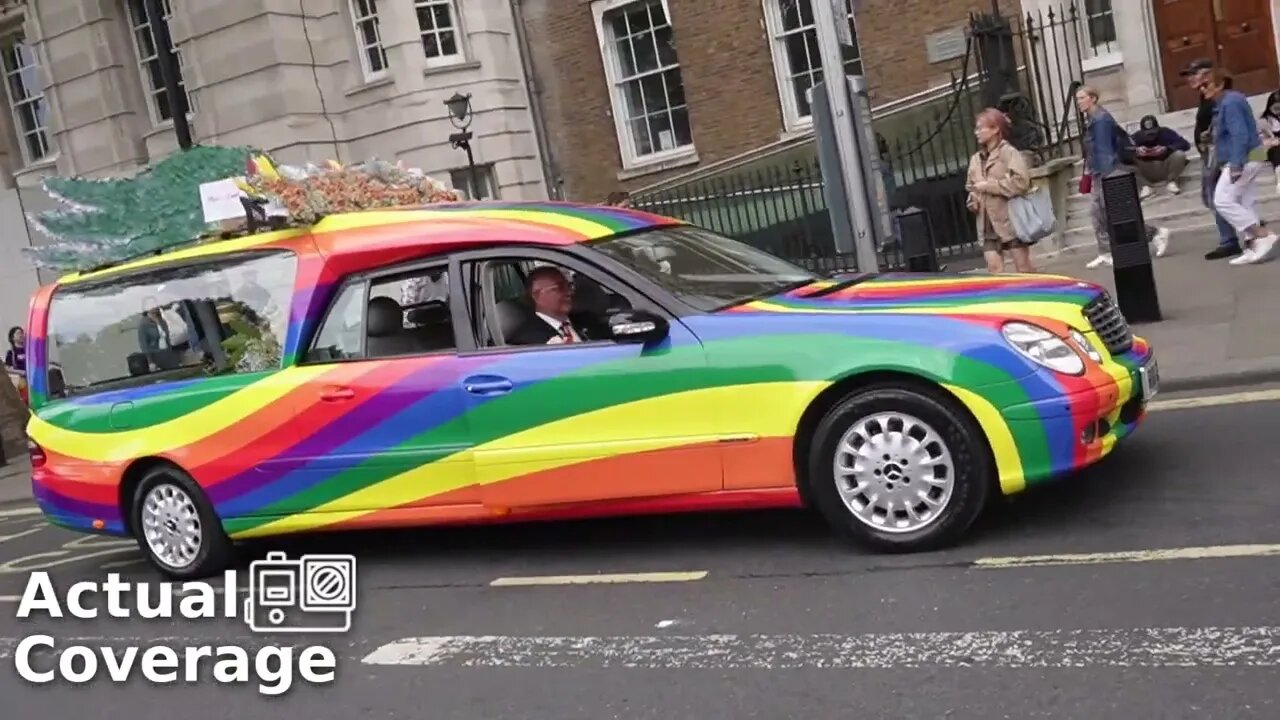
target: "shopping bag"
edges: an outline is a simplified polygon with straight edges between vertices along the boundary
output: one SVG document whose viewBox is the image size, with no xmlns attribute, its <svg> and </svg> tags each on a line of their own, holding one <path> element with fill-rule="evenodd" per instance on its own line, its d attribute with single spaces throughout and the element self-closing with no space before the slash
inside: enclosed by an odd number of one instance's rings
<svg viewBox="0 0 1280 720">
<path fill-rule="evenodd" d="M 1092 175 L 1086 173 L 1081 176 L 1078 189 L 1079 193 L 1083 195 L 1091 193 L 1092 185 Z"/>
<path fill-rule="evenodd" d="M 1017 238 L 1025 244 L 1033 244 L 1053 233 L 1056 224 L 1050 194 L 1043 188 L 1037 188 L 1023 196 L 1012 198 L 1009 203 L 1009 214 Z"/>
</svg>

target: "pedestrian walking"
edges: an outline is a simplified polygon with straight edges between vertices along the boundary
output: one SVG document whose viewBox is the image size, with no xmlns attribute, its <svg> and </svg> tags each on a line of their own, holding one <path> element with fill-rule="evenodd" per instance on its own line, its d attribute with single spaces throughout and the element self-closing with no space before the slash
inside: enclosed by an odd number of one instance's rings
<svg viewBox="0 0 1280 720">
<path fill-rule="evenodd" d="M 1193 134 L 1201 159 L 1201 198 L 1205 206 L 1212 212 L 1219 237 L 1219 245 L 1204 255 L 1206 260 L 1215 260 L 1239 256 L 1242 251 L 1234 229 L 1214 206 L 1213 195 L 1222 169 L 1212 142 L 1214 101 L 1202 95 L 1197 111 L 1195 128 Z M 1192 62 L 1182 73 L 1190 86 L 1198 92 L 1199 75 L 1206 73 L 1214 67 L 1211 60 L 1203 59 Z M 1227 77 L 1224 82 L 1229 90 L 1232 86 L 1231 78 Z"/>
<path fill-rule="evenodd" d="M 1254 264 L 1269 259 L 1278 238 L 1262 227 L 1256 209 L 1257 194 L 1256 179 L 1267 165 L 1266 152 L 1248 99 L 1241 92 L 1226 89 L 1222 70 L 1215 69 L 1197 76 L 1197 87 L 1203 96 L 1214 101 L 1213 140 L 1217 155 L 1224 165 L 1214 191 L 1214 207 L 1234 228 L 1243 248 L 1242 253 L 1228 262 L 1234 265 Z"/>
<path fill-rule="evenodd" d="M 1091 86 L 1083 86 L 1076 93 L 1077 107 L 1086 116 L 1087 124 L 1085 136 L 1085 173 L 1090 176 L 1091 212 L 1093 226 L 1097 240 L 1098 256 L 1086 265 L 1090 268 L 1113 264 L 1110 249 L 1110 238 L 1102 189 L 1102 179 L 1118 169 L 1129 169 L 1136 155 L 1131 139 L 1099 101 L 1099 92 Z M 1145 230 L 1147 239 L 1154 247 L 1156 256 L 1161 257 L 1166 253 L 1170 234 L 1167 228 L 1158 228 L 1147 224 Z"/>
<path fill-rule="evenodd" d="M 1171 195 L 1180 193 L 1179 180 L 1188 163 L 1186 152 L 1190 150 L 1190 143 L 1175 130 L 1161 126 L 1155 115 L 1147 115 L 1140 120 L 1140 128 L 1133 136 L 1135 150 L 1134 165 L 1144 184 L 1140 196 L 1143 200 L 1152 195 L 1154 186 L 1163 186 Z"/>
<path fill-rule="evenodd" d="M 971 157 L 966 183 L 969 210 L 975 213 L 979 238 L 983 239 L 984 256 L 989 273 L 1004 272 L 1004 251 L 1012 255 L 1016 270 L 1022 273 L 1034 272 L 1028 244 L 1019 239 L 1010 216 L 1010 200 L 1026 195 L 1032 187 L 1028 163 L 1025 157 L 1007 141 L 1011 124 L 1008 117 L 997 109 L 989 108 L 977 115 L 974 132 L 980 149 Z"/>
</svg>

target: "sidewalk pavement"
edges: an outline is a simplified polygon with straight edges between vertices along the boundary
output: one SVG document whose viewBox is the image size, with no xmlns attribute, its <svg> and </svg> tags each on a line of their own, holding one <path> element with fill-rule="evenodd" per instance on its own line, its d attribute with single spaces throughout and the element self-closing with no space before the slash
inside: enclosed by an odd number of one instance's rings
<svg viewBox="0 0 1280 720">
<path fill-rule="evenodd" d="M 1280 263 L 1275 260 L 1252 266 L 1230 266 L 1226 260 L 1206 261 L 1203 254 L 1217 245 L 1216 233 L 1209 231 L 1173 231 L 1166 257 L 1152 258 L 1163 321 L 1132 326 L 1135 333 L 1151 341 L 1159 362 L 1162 386 L 1165 392 L 1230 387 L 1280 379 L 1280 324 L 1274 315 L 1280 306 Z M 1114 268 L 1086 269 L 1085 264 L 1096 256 L 1096 248 L 1091 246 L 1067 250 L 1054 257 L 1036 259 L 1037 271 L 1062 274 L 1100 283 L 1115 293 Z"/>
</svg>

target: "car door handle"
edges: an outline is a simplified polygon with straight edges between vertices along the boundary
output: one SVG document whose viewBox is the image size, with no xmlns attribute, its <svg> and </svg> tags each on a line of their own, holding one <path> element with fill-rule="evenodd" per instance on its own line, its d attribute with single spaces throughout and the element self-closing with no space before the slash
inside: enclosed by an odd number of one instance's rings
<svg viewBox="0 0 1280 720">
<path fill-rule="evenodd" d="M 330 387 L 323 390 L 320 396 L 321 400 L 329 402 L 348 400 L 355 398 L 355 393 L 352 389 L 344 387 Z"/>
<path fill-rule="evenodd" d="M 469 377 L 464 380 L 463 385 L 466 392 L 477 395 L 494 395 L 507 393 L 513 389 L 513 383 L 508 379 L 503 377 L 482 375 Z"/>
</svg>

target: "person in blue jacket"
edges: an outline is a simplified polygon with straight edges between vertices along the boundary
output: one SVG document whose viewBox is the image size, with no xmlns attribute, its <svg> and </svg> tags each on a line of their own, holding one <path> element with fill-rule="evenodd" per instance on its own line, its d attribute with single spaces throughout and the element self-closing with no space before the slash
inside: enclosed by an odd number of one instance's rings
<svg viewBox="0 0 1280 720">
<path fill-rule="evenodd" d="M 1236 231 L 1244 251 L 1229 262 L 1233 265 L 1255 264 L 1269 258 L 1277 241 L 1276 235 L 1262 227 L 1256 209 L 1258 176 L 1267 165 L 1267 156 L 1253 112 L 1246 96 L 1238 91 L 1226 89 L 1224 72 L 1217 68 L 1196 77 L 1197 88 L 1204 96 L 1214 101 L 1213 140 L 1218 160 L 1224 164 L 1214 192 L 1214 207 Z"/>
<path fill-rule="evenodd" d="M 1091 215 L 1097 240 L 1098 256 L 1086 265 L 1090 268 L 1113 264 L 1110 252 L 1110 238 L 1101 180 L 1115 171 L 1130 168 L 1136 156 L 1132 140 L 1099 101 L 1099 91 L 1089 86 L 1083 86 L 1076 93 L 1077 106 L 1087 121 L 1084 140 L 1085 158 L 1085 172 L 1092 176 L 1091 199 Z M 1166 253 L 1170 233 L 1168 229 L 1146 225 L 1145 230 L 1148 242 L 1153 244 L 1157 258 Z"/>
</svg>

